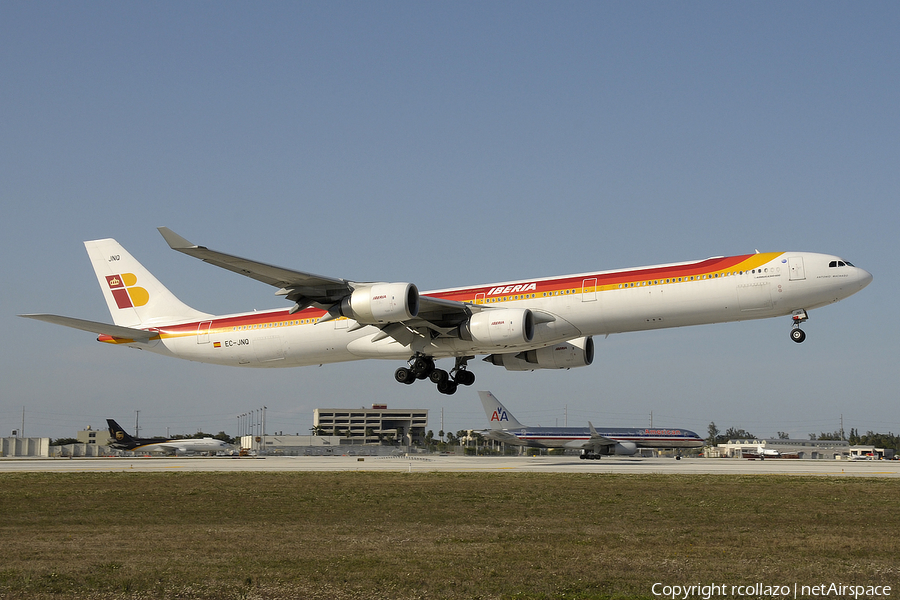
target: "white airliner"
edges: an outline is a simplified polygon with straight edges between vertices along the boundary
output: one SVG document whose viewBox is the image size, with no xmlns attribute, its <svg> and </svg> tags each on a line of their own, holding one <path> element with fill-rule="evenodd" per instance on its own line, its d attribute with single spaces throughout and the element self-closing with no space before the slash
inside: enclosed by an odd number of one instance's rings
<svg viewBox="0 0 900 600">
<path fill-rule="evenodd" d="M 665 448 L 670 449 L 697 448 L 703 446 L 704 442 L 696 432 L 684 429 L 667 427 L 639 428 L 611 427 L 595 428 L 589 420 L 587 427 L 535 427 L 523 425 L 512 414 L 490 391 L 478 392 L 491 428 L 482 435 L 487 438 L 513 445 L 547 448 L 581 449 L 580 459 L 599 459 L 603 456 L 614 455 L 635 455 L 639 448 Z"/>
<path fill-rule="evenodd" d="M 100 334 L 98 340 L 200 362 L 247 367 L 293 367 L 373 358 L 409 361 L 395 372 L 396 381 L 407 384 L 429 378 L 443 394 L 453 394 L 459 386 L 475 383 L 467 361 L 483 354 L 487 362 L 510 370 L 561 369 L 591 365 L 595 353 L 592 337 L 626 332 L 785 316 L 792 319 L 791 338 L 797 343 L 806 339 L 800 324 L 808 319 L 807 311 L 839 301 L 861 290 L 873 280 L 871 274 L 836 256 L 801 252 L 759 253 L 645 267 L 455 288 L 422 293 L 411 283 L 357 282 L 287 269 L 222 253 L 195 245 L 165 227 L 158 229 L 172 249 L 272 286 L 292 304 L 292 308 L 218 316 L 203 313 L 183 304 L 113 238 L 84 242 L 115 325 L 49 314 L 20 315 Z M 450 372 L 435 367 L 435 359 L 456 359 Z"/>
<path fill-rule="evenodd" d="M 209 437 L 199 438 L 170 439 L 164 438 L 136 438 L 128 434 L 114 419 L 107 419 L 111 447 L 120 450 L 149 453 L 158 452 L 175 455 L 199 452 L 214 453 L 233 450 L 233 446 L 221 440 Z"/>
</svg>

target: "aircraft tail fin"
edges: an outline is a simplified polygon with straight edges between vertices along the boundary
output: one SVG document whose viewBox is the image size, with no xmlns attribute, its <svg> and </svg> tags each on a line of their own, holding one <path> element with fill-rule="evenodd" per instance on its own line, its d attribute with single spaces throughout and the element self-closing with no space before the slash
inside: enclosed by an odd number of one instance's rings
<svg viewBox="0 0 900 600">
<path fill-rule="evenodd" d="M 132 447 L 138 445 L 137 441 L 129 434 L 113 419 L 107 419 L 108 428 L 110 436 L 115 445 Z"/>
<path fill-rule="evenodd" d="M 127 327 L 151 327 L 158 324 L 207 318 L 211 315 L 193 309 L 179 300 L 113 238 L 83 242 L 84 243 L 115 325 Z"/>
<path fill-rule="evenodd" d="M 479 391 L 479 395 L 481 399 L 485 412 L 490 424 L 491 429 L 497 430 L 519 428 L 526 427 L 514 417 L 490 391 Z"/>
</svg>

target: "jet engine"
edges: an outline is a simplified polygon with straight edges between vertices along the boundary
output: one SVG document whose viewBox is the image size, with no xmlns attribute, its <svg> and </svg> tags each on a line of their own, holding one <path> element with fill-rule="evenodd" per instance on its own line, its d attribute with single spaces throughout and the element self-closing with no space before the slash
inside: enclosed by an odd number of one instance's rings
<svg viewBox="0 0 900 600">
<path fill-rule="evenodd" d="M 591 337 L 582 337 L 562 343 L 533 350 L 524 351 L 517 354 L 493 354 L 488 356 L 484 360 L 498 366 L 502 366 L 511 371 L 531 371 L 539 369 L 565 369 L 577 367 L 588 366 L 592 363 L 594 355 L 594 345 Z"/>
<path fill-rule="evenodd" d="M 629 456 L 634 455 L 637 451 L 637 447 L 636 443 L 632 442 L 617 442 L 615 446 L 615 455 L 624 455 Z"/>
<path fill-rule="evenodd" d="M 340 314 L 345 317 L 353 319 L 362 324 L 371 324 L 394 323 L 408 320 L 417 316 L 419 308 L 419 293 L 417 287 L 410 283 L 378 283 L 362 287 L 357 287 L 350 296 L 343 299 L 340 306 Z"/>
<path fill-rule="evenodd" d="M 617 442 L 613 445 L 605 445 L 596 449 L 596 453 L 585 451 L 581 458 L 596 459 L 602 456 L 610 456 L 614 455 L 629 456 L 636 454 L 637 450 L 637 445 L 633 442 Z"/>
<path fill-rule="evenodd" d="M 528 309 L 498 309 L 494 310 L 485 310 L 474 314 L 464 323 L 459 327 L 458 334 L 462 340 L 474 342 L 485 345 L 506 346 L 529 343 L 533 340 L 535 328 L 535 320 L 532 311 Z"/>
</svg>

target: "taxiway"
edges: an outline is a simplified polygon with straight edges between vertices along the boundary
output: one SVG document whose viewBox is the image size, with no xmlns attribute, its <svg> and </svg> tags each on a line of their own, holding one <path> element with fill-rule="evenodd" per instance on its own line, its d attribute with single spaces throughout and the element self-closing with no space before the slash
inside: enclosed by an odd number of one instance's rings
<svg viewBox="0 0 900 600">
<path fill-rule="evenodd" d="M 389 457 L 333 456 L 289 457 L 270 456 L 266 457 L 192 457 L 33 459 L 0 458 L 0 472 L 138 472 L 293 471 L 494 472 L 530 473 L 665 474 L 720 474 L 724 475 L 773 474 L 805 476 L 864 477 L 900 477 L 900 461 L 777 460 L 703 459 L 643 458 L 607 458 L 597 461 L 584 461 L 574 457 L 472 457 L 450 456 L 393 456 Z"/>
</svg>

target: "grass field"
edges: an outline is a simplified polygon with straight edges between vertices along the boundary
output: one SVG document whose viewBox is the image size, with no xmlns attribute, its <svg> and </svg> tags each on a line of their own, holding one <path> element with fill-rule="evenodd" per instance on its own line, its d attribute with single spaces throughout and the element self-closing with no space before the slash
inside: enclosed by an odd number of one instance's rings
<svg viewBox="0 0 900 600">
<path fill-rule="evenodd" d="M 414 598 L 654 598 L 652 584 L 813 585 L 834 583 L 899 586 L 900 482 L 890 479 L 759 476 L 423 473 L 292 472 L 286 473 L 77 474 L 0 474 L 0 533 L 2 540 L 0 598 L 195 598 L 199 599 Z"/>
</svg>

